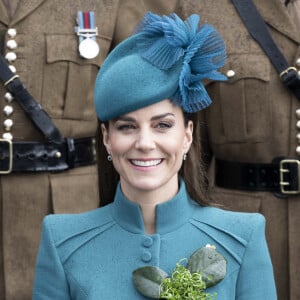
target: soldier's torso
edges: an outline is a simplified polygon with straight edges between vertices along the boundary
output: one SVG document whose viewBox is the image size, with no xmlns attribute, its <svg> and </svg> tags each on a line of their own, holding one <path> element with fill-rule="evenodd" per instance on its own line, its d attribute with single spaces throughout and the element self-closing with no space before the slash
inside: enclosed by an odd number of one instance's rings
<svg viewBox="0 0 300 300">
<path fill-rule="evenodd" d="M 20 1 L 14 16 L 10 19 L 1 0 L 0 3 L 0 32 L 3 43 L 3 54 L 34 97 L 43 107 L 52 118 L 64 136 L 91 136 L 95 134 L 97 123 L 93 105 L 93 84 L 99 68 L 109 50 L 114 30 L 117 11 L 118 1 L 81 1 L 65 0 L 63 6 L 59 0 L 43 1 Z M 6 90 L 1 84 L 0 89 L 0 135 L 10 133 L 15 140 L 35 140 L 40 139 L 41 135 L 16 103 L 7 98 Z M 100 47 L 100 53 L 95 59 L 84 59 L 79 55 L 78 46 L 78 37 L 73 29 L 76 25 L 76 15 L 78 10 L 95 12 L 95 21 L 99 31 L 97 41 Z M 4 128 L 3 124 L 6 119 L 11 119 L 13 123 L 10 129 Z"/>
<path fill-rule="evenodd" d="M 300 156 L 300 150 L 296 151 L 300 141 L 296 138 L 300 130 L 297 126 L 298 119 L 296 112 L 300 107 L 300 103 L 282 83 L 275 69 L 266 55 L 261 48 L 250 36 L 230 0 L 218 1 L 203 0 L 199 2 L 201 20 L 212 24 L 217 28 L 225 39 L 228 56 L 227 64 L 222 70 L 228 77 L 228 81 L 224 83 L 216 83 L 209 86 L 208 89 L 214 104 L 205 112 L 208 125 L 209 138 L 210 144 L 216 157 L 228 160 L 270 162 L 275 156 Z M 300 56 L 299 35 L 286 10 L 279 1 L 254 1 L 262 14 L 269 28 L 274 39 L 288 61 L 293 66 L 297 66 L 297 61 Z"/>
</svg>

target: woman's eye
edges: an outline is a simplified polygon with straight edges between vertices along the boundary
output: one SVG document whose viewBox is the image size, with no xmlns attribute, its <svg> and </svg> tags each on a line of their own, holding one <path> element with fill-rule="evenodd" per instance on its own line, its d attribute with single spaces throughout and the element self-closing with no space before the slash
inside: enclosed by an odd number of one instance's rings
<svg viewBox="0 0 300 300">
<path fill-rule="evenodd" d="M 135 128 L 135 126 L 131 124 L 121 124 L 123 125 L 118 125 L 117 128 L 118 130 L 123 131 L 130 130 Z"/>
<path fill-rule="evenodd" d="M 157 127 L 160 129 L 167 129 L 172 127 L 174 125 L 172 123 L 166 122 L 161 122 L 159 123 L 158 123 Z"/>
</svg>

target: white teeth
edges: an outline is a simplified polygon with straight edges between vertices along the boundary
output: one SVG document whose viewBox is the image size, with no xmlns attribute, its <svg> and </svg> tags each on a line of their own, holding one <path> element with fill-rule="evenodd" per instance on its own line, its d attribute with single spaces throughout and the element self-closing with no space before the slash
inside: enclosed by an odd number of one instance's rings
<svg viewBox="0 0 300 300">
<path fill-rule="evenodd" d="M 136 160 L 132 160 L 132 163 L 137 166 L 146 167 L 155 166 L 161 163 L 162 160 L 160 159 L 156 159 L 158 160 L 150 160 L 144 161 Z"/>
</svg>

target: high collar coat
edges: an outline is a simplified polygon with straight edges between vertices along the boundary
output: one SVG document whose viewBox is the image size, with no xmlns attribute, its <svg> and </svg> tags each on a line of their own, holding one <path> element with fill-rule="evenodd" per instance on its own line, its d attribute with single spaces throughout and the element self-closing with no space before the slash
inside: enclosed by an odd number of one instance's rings
<svg viewBox="0 0 300 300">
<path fill-rule="evenodd" d="M 227 270 L 225 278 L 217 285 L 206 290 L 211 293 L 217 292 L 217 299 L 228 300 L 248 300 L 277 299 L 272 267 L 265 239 L 265 221 L 263 216 L 259 214 L 240 213 L 230 212 L 211 207 L 202 207 L 191 200 L 187 194 L 184 183 L 181 181 L 179 193 L 169 200 L 156 206 L 156 233 L 148 236 L 145 232 L 142 214 L 139 205 L 126 199 L 119 186 L 113 203 L 102 208 L 81 214 L 47 216 L 44 221 L 42 236 L 37 263 L 33 296 L 33 300 L 44 300 L 48 299 L 65 300 L 94 300 L 103 299 L 107 300 L 124 299 L 148 299 L 137 292 L 133 286 L 132 273 L 135 269 L 145 266 L 158 266 L 170 275 L 178 261 L 190 256 L 193 252 L 207 244 L 214 245 L 227 261 Z"/>
</svg>

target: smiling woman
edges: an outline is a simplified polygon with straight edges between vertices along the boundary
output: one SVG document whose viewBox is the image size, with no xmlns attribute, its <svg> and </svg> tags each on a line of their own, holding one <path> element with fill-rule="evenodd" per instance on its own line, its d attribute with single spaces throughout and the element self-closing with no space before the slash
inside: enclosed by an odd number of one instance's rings
<svg viewBox="0 0 300 300">
<path fill-rule="evenodd" d="M 193 114 L 183 112 L 181 108 L 166 98 L 165 100 L 144 108 L 144 112 L 138 111 L 142 121 L 148 120 L 148 126 L 153 128 L 151 132 L 155 132 L 162 138 L 165 148 L 169 143 L 180 142 L 178 128 L 185 127 L 186 132 L 191 134 L 186 137 L 189 139 L 188 149 L 185 150 L 180 158 L 180 165 L 177 171 L 180 176 L 184 178 L 187 190 L 194 200 L 203 205 L 209 205 L 206 195 L 205 186 L 205 177 L 201 163 L 200 154 L 200 130 L 197 113 Z M 120 180 L 119 172 L 116 168 L 116 161 L 114 158 L 113 165 L 107 158 L 108 152 L 110 157 L 115 156 L 111 150 L 107 150 L 106 145 L 106 140 L 98 145 L 99 153 L 99 163 L 102 167 L 99 173 L 99 180 L 101 188 L 100 192 L 101 206 L 105 205 L 112 202 L 114 198 L 116 188 Z M 102 128 L 100 139 L 103 140 L 103 133 L 107 138 L 108 130 L 112 134 L 113 129 L 118 129 L 123 135 L 137 133 L 139 129 L 135 119 L 127 115 L 123 115 L 108 122 L 103 122 L 101 126 Z M 139 131 L 143 143 L 146 137 L 151 135 L 142 134 L 144 132 Z M 141 162 L 135 162 L 135 164 L 148 164 L 151 162 L 144 160 Z M 157 115 L 149 116 L 150 111 Z M 166 113 L 162 113 L 165 109 Z M 118 146 L 120 141 L 116 143 Z"/>
<path fill-rule="evenodd" d="M 265 223 L 263 215 L 231 212 L 212 207 L 204 196 L 201 169 L 197 112 L 207 107 L 211 102 L 203 84 L 202 79 L 219 80 L 227 79 L 216 70 L 225 63 L 225 46 L 222 39 L 212 26 L 207 24 L 199 26 L 199 16 L 193 15 L 183 22 L 176 14 L 162 17 L 149 13 L 143 19 L 138 32 L 115 48 L 104 63 L 95 83 L 95 106 L 101 125 L 101 141 L 99 148 L 99 166 L 101 201 L 105 206 L 83 214 L 47 216 L 44 221 L 42 238 L 37 262 L 33 299 L 103 299 L 107 300 L 124 299 L 214 299 L 231 300 L 276 299 L 272 267 L 264 235 Z"/>
<path fill-rule="evenodd" d="M 188 153 L 192 140 L 193 123 L 189 120 L 186 126 L 184 116 L 181 108 L 175 105 L 169 100 L 165 100 L 127 114 L 112 120 L 107 127 L 102 123 L 103 141 L 108 153 L 112 157 L 114 168 L 119 175 L 123 193 L 132 201 L 140 204 L 144 220 L 149 220 L 150 224 L 145 223 L 145 229 L 147 233 L 155 233 L 155 228 L 154 218 L 156 205 L 170 199 L 175 196 L 178 191 L 178 173 L 182 165 L 183 157 Z"/>
<path fill-rule="evenodd" d="M 171 198 L 178 192 L 178 173 L 181 166 L 184 155 L 188 152 L 192 141 L 192 132 L 193 124 L 190 120 L 185 127 L 183 114 L 181 108 L 172 104 L 170 100 L 165 100 L 132 112 L 109 122 L 109 127 L 102 126 L 104 141 L 107 151 L 112 157 L 114 166 L 119 175 L 122 188 L 127 197 L 133 201 L 138 202 L 142 195 L 143 201 L 147 201 L 144 195 L 145 193 L 151 202 L 155 199 L 161 203 Z"/>
</svg>

